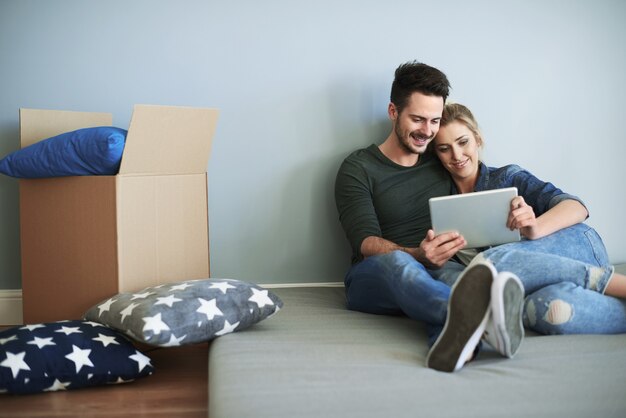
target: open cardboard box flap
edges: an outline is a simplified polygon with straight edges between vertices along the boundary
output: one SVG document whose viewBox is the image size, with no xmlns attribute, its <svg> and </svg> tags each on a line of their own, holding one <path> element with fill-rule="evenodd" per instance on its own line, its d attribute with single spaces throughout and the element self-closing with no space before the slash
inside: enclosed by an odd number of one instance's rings
<svg viewBox="0 0 626 418">
<path fill-rule="evenodd" d="M 123 175 L 136 174 L 191 174 L 206 173 L 212 140 L 217 121 L 218 109 L 145 105 L 136 105 L 131 120 L 119 174 Z"/>
<path fill-rule="evenodd" d="M 147 105 L 135 105 L 129 128 L 119 173 L 121 175 L 139 175 L 200 174 L 206 172 L 219 111 L 217 109 Z M 20 110 L 20 127 L 22 148 L 49 137 L 81 128 L 112 125 L 112 116 L 108 113 L 101 113 L 32 109 L 24 109 Z"/>
</svg>

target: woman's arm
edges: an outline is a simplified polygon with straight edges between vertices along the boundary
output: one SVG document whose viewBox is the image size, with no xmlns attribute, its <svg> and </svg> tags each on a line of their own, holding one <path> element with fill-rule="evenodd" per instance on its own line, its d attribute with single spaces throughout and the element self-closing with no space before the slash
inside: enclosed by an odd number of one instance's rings
<svg viewBox="0 0 626 418">
<path fill-rule="evenodd" d="M 536 217 L 532 207 L 527 204 L 520 195 L 512 200 L 507 226 L 512 229 L 519 229 L 521 234 L 529 239 L 537 239 L 548 235 L 559 230 L 584 221 L 588 215 L 587 209 L 579 201 L 570 199 L 564 200 L 560 202 L 538 217 Z"/>
</svg>

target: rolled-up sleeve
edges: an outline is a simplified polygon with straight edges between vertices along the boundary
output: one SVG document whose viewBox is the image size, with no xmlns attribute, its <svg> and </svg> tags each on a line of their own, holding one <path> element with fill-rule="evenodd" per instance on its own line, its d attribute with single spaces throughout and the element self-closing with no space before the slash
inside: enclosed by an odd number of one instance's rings
<svg viewBox="0 0 626 418">
<path fill-rule="evenodd" d="M 567 193 L 560 189 L 550 182 L 545 182 L 539 179 L 527 170 L 515 165 L 507 166 L 508 170 L 507 176 L 510 176 L 510 183 L 514 186 L 518 188 L 519 195 L 523 196 L 527 204 L 533 207 L 537 216 L 539 216 L 563 201 L 568 200 L 576 200 L 588 210 L 584 202 L 578 197 Z"/>
</svg>

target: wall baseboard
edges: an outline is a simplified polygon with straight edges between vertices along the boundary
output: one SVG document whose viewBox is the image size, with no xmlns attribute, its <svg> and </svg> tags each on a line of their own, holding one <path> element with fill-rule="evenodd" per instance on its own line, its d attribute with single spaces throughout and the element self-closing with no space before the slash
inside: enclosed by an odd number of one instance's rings
<svg viewBox="0 0 626 418">
<path fill-rule="evenodd" d="M 22 290 L 20 289 L 15 290 L 9 289 L 0 289 L 0 325 L 10 326 L 23 324 L 22 305 Z"/>
<path fill-rule="evenodd" d="M 316 282 L 314 283 L 286 283 L 264 284 L 259 284 L 259 286 L 266 288 L 284 288 L 307 287 L 344 287 L 344 282 Z"/>
</svg>

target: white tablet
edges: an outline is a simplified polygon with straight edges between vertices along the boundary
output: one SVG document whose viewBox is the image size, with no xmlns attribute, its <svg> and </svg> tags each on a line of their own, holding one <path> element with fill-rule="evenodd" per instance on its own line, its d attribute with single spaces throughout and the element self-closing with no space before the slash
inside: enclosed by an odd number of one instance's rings
<svg viewBox="0 0 626 418">
<path fill-rule="evenodd" d="M 467 242 L 466 248 L 475 248 L 492 246 L 521 240 L 519 230 L 510 230 L 506 225 L 512 199 L 517 196 L 517 188 L 511 187 L 486 191 L 460 194 L 429 199 L 432 226 L 436 234 L 453 231 L 459 232 Z"/>
</svg>

